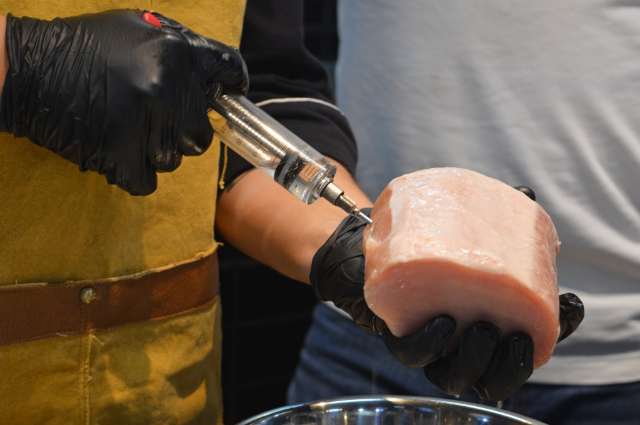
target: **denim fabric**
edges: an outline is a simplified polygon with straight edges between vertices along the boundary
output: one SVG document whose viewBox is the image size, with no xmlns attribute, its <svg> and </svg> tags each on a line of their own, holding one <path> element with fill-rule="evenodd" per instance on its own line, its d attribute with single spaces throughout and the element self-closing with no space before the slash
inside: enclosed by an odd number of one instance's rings
<svg viewBox="0 0 640 425">
<path fill-rule="evenodd" d="M 349 320 L 322 303 L 315 310 L 313 323 L 306 338 L 300 361 L 288 391 L 288 402 L 295 403 L 353 395 L 382 394 L 407 395 L 451 398 L 429 383 L 420 369 L 407 368 L 394 359 L 379 338 L 366 334 Z M 594 386 L 578 386 L 527 384 L 515 395 L 504 402 L 503 408 L 555 425 L 607 425 L 640 424 L 640 382 L 627 384 Z M 480 402 L 474 394 L 469 393 L 461 397 L 463 401 Z"/>
</svg>

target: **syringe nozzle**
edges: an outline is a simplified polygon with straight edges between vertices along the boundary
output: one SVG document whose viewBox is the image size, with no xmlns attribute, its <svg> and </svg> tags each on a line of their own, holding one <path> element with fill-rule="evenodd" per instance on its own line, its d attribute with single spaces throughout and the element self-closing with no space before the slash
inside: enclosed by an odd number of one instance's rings
<svg viewBox="0 0 640 425">
<path fill-rule="evenodd" d="M 358 208 L 355 202 L 344 194 L 342 190 L 332 182 L 325 187 L 321 195 L 330 202 L 349 214 L 354 215 L 368 224 L 372 224 L 372 220 Z"/>
</svg>

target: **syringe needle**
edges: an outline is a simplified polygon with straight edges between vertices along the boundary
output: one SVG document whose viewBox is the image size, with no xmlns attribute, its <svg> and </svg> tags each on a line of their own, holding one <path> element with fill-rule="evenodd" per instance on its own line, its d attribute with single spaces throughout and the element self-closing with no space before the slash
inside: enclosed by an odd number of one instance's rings
<svg viewBox="0 0 640 425">
<path fill-rule="evenodd" d="M 370 217 L 369 217 L 361 211 L 358 209 L 356 209 L 352 211 L 352 214 L 363 221 L 368 224 L 372 224 L 373 223 Z"/>
<path fill-rule="evenodd" d="M 344 191 L 337 186 L 332 182 L 328 183 L 321 194 L 322 198 L 323 197 L 331 203 L 340 208 L 347 213 L 356 217 L 368 224 L 372 224 L 372 220 L 358 208 L 354 201 L 345 195 Z"/>
</svg>

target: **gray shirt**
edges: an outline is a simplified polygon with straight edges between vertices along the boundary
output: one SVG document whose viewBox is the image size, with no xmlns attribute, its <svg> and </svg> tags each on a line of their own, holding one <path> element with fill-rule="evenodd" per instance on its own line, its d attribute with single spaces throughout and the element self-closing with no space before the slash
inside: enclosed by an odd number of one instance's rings
<svg viewBox="0 0 640 425">
<path fill-rule="evenodd" d="M 428 1 L 344 0 L 339 5 L 340 55 L 337 71 L 337 100 L 354 128 L 360 151 L 359 181 L 374 198 L 392 177 L 418 169 L 440 166 L 471 168 L 514 185 L 525 184 L 535 188 L 539 201 L 555 221 L 563 244 L 558 261 L 561 290 L 576 292 L 586 304 L 586 318 L 578 332 L 558 346 L 551 362 L 535 372 L 532 381 L 551 383 L 599 384 L 640 381 L 640 3 L 605 0 L 542 0 Z"/>
</svg>

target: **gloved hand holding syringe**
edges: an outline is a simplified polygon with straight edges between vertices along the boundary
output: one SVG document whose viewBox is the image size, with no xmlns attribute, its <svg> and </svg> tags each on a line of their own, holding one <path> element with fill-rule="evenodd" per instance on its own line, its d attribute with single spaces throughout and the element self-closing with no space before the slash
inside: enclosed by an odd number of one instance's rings
<svg viewBox="0 0 640 425">
<path fill-rule="evenodd" d="M 223 117 L 224 121 L 210 118 L 211 124 L 226 145 L 254 166 L 268 173 L 278 183 L 299 199 L 308 204 L 313 203 L 321 196 L 338 207 L 370 224 L 370 218 L 361 212 L 357 206 L 333 181 L 337 169 L 322 155 L 243 96 L 222 94 L 217 96 L 211 107 Z"/>
</svg>

